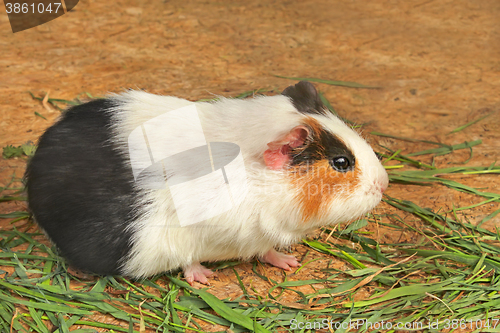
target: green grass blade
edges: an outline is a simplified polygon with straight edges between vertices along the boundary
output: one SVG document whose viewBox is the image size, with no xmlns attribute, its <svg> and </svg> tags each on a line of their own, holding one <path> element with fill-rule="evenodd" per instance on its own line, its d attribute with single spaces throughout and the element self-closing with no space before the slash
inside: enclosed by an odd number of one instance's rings
<svg viewBox="0 0 500 333">
<path fill-rule="evenodd" d="M 230 308 L 222 301 L 213 295 L 203 290 L 199 290 L 191 287 L 186 283 L 173 277 L 169 277 L 173 282 L 181 287 L 189 289 L 191 293 L 198 295 L 202 299 L 218 314 L 223 318 L 233 323 L 241 326 L 254 332 L 270 332 L 259 324 L 250 318 L 241 314 L 241 313 L 235 311 Z"/>
<path fill-rule="evenodd" d="M 472 121 L 468 123 L 463 125 L 456 128 L 447 134 L 451 134 L 456 133 L 465 129 L 468 127 L 473 125 L 485 119 L 495 113 L 495 111 L 492 111 L 486 115 Z"/>
<path fill-rule="evenodd" d="M 300 81 L 305 81 L 321 83 L 338 86 L 345 87 L 354 88 L 375 89 L 380 89 L 383 87 L 365 85 L 358 83 L 354 82 L 340 81 L 327 80 L 315 78 L 311 78 L 291 77 L 275 75 L 276 77 Z"/>
</svg>

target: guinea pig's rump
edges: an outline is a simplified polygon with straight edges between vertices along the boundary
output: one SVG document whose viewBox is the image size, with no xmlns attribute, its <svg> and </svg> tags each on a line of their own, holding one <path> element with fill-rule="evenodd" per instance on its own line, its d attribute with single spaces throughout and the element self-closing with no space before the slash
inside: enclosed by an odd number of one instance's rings
<svg viewBox="0 0 500 333">
<path fill-rule="evenodd" d="M 134 189 L 132 172 L 125 160 L 114 148 L 111 139 L 109 109 L 114 105 L 108 100 L 101 99 L 77 106 L 66 111 L 58 122 L 48 129 L 40 139 L 36 153 L 29 163 L 26 173 L 29 207 L 36 221 L 56 244 L 64 256 L 79 269 L 102 274 L 118 274 L 121 261 L 129 251 L 131 234 L 127 226 L 133 221 L 138 192 Z"/>
</svg>

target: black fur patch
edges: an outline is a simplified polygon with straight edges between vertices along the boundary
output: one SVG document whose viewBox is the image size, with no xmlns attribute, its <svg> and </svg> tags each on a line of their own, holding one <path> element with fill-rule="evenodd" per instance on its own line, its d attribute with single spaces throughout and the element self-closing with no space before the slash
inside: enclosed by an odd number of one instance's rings
<svg viewBox="0 0 500 333">
<path fill-rule="evenodd" d="M 310 83 L 306 81 L 301 81 L 295 85 L 287 87 L 281 94 L 290 97 L 295 108 L 300 112 L 306 114 L 320 114 L 325 115 L 326 113 L 325 108 L 317 91 L 314 86 Z"/>
<path fill-rule="evenodd" d="M 325 159 L 331 162 L 336 157 L 342 156 L 347 158 L 353 169 L 355 162 L 355 157 L 349 148 L 341 140 L 331 133 L 325 130 L 321 130 L 318 134 L 311 130 L 312 138 L 311 140 L 306 142 L 304 147 L 298 147 L 292 150 L 292 160 L 291 165 L 294 166 L 302 165 L 309 166 L 313 164 L 314 162 Z"/>
<path fill-rule="evenodd" d="M 136 217 L 134 210 L 138 195 L 133 186 L 133 176 L 131 168 L 123 156 L 116 151 L 111 142 L 111 120 L 107 110 L 114 106 L 110 100 L 100 99 L 73 107 L 65 112 L 60 120 L 46 131 L 41 137 L 35 154 L 29 163 L 26 174 L 29 207 L 37 222 L 41 226 L 71 264 L 82 270 L 99 274 L 119 274 L 121 260 L 130 252 L 132 232 L 126 229 Z"/>
</svg>

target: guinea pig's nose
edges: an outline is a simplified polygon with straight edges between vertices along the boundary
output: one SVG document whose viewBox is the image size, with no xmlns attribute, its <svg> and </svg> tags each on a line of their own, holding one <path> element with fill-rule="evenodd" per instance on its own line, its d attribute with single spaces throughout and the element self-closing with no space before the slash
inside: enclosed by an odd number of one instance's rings
<svg viewBox="0 0 500 333">
<path fill-rule="evenodd" d="M 380 189 L 381 193 L 384 193 L 388 186 L 388 184 L 386 183 L 382 184 L 380 184 Z"/>
<path fill-rule="evenodd" d="M 388 178 L 385 174 L 385 177 L 381 177 L 381 179 L 378 179 L 375 184 L 377 186 L 381 193 L 384 193 L 385 191 L 388 187 L 389 181 L 388 182 Z"/>
</svg>

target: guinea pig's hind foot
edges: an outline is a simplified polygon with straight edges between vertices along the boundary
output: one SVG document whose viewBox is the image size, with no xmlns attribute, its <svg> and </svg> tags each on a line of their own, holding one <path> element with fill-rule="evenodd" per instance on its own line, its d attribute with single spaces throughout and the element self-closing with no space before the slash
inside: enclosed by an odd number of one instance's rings
<svg viewBox="0 0 500 333">
<path fill-rule="evenodd" d="M 192 286 L 195 281 L 206 285 L 210 285 L 210 284 L 207 278 L 208 277 L 213 274 L 213 272 L 202 265 L 200 263 L 196 262 L 184 268 L 183 270 L 186 281 Z"/>
<path fill-rule="evenodd" d="M 271 249 L 259 259 L 262 261 L 268 263 L 276 267 L 282 268 L 282 269 L 290 271 L 292 267 L 297 267 L 301 265 L 296 258 L 292 255 L 288 255 L 278 252 L 274 249 Z"/>
</svg>

